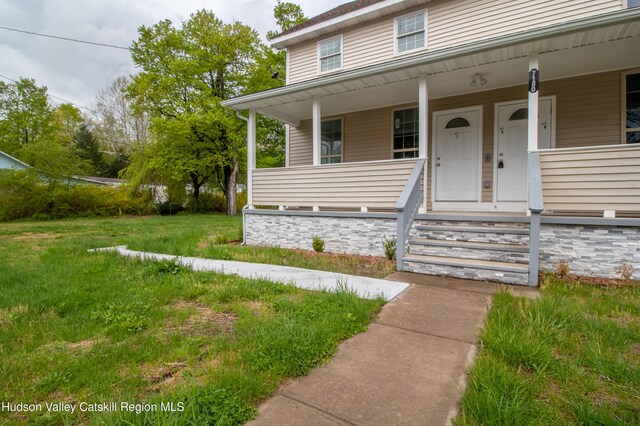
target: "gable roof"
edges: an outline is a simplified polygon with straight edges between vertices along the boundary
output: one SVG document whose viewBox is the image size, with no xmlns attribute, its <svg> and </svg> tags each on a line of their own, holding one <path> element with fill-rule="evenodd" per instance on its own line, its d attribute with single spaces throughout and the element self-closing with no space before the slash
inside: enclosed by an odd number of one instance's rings
<svg viewBox="0 0 640 426">
<path fill-rule="evenodd" d="M 384 0 L 356 0 L 340 5 L 330 10 L 315 16 L 302 23 L 295 26 L 278 34 L 274 38 L 295 32 L 301 29 L 309 27 L 316 24 L 321 23 L 348 13 L 382 1 Z"/>
<path fill-rule="evenodd" d="M 269 40 L 272 46 L 279 49 L 329 33 L 360 25 L 370 20 L 375 19 L 419 5 L 427 3 L 432 0 L 355 0 L 327 11 L 281 33 Z"/>
<path fill-rule="evenodd" d="M 9 163 L 15 166 L 10 168 L 15 168 L 16 165 L 18 169 L 20 169 L 29 168 L 30 166 L 29 165 L 14 157 L 2 151 L 0 151 L 0 157 L 4 157 L 8 162 Z"/>
</svg>

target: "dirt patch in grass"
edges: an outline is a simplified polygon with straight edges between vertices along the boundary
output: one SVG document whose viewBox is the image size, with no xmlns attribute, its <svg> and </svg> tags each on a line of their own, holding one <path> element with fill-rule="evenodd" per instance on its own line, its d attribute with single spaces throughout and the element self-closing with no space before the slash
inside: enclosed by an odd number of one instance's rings
<svg viewBox="0 0 640 426">
<path fill-rule="evenodd" d="M 0 308 L 0 328 L 8 327 L 12 324 L 14 320 L 23 315 L 27 314 L 29 311 L 29 305 L 17 305 L 10 308 Z"/>
<path fill-rule="evenodd" d="M 164 330 L 171 332 L 178 332 L 186 336 L 201 335 L 216 335 L 222 332 L 229 333 L 233 330 L 234 325 L 238 318 L 238 314 L 232 313 L 215 312 L 210 306 L 198 302 L 180 300 L 170 306 L 172 309 L 181 310 L 193 310 L 196 312 L 190 316 L 185 323 L 175 327 L 169 327 Z"/>
<path fill-rule="evenodd" d="M 4 239 L 14 241 L 23 241 L 36 240 L 49 239 L 53 239 L 57 238 L 62 235 L 58 233 L 52 233 L 48 232 L 44 233 L 38 233 L 26 232 L 21 234 L 15 235 L 0 235 L 0 239 Z"/>
<path fill-rule="evenodd" d="M 611 278 L 607 278 L 577 275 L 573 274 L 568 274 L 564 275 L 556 273 L 552 275 L 557 279 L 562 280 L 570 284 L 590 284 L 598 286 L 609 287 L 640 287 L 640 281 L 631 279 Z"/>
<path fill-rule="evenodd" d="M 189 366 L 185 363 L 175 362 L 177 363 L 165 363 L 160 365 L 154 364 L 145 364 L 141 366 L 142 375 L 145 380 L 152 384 L 146 390 L 150 392 L 160 392 L 163 390 L 174 388 L 182 375 L 182 370 Z"/>
<path fill-rule="evenodd" d="M 66 347 L 67 347 L 68 350 L 75 351 L 79 351 L 91 349 L 94 345 L 100 341 L 99 339 L 85 339 L 87 340 L 82 340 L 77 342 L 67 343 Z"/>
</svg>

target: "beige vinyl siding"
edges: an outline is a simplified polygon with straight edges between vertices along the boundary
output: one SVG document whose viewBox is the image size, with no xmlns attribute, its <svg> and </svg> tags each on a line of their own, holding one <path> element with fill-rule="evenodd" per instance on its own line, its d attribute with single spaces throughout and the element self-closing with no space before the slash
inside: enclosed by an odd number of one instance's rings
<svg viewBox="0 0 640 426">
<path fill-rule="evenodd" d="M 302 120 L 299 127 L 290 126 L 289 137 L 289 165 L 293 167 L 294 166 L 311 165 L 313 162 L 312 137 L 312 125 L 311 120 Z"/>
<path fill-rule="evenodd" d="M 344 162 L 350 162 L 365 161 L 386 160 L 391 158 L 391 141 L 392 123 L 391 108 L 380 108 L 378 109 L 363 111 L 345 115 L 344 122 L 345 135 L 344 136 Z"/>
<path fill-rule="evenodd" d="M 631 211 L 640 211 L 640 146 L 632 145 L 620 145 L 608 147 L 573 148 L 565 150 L 541 152 L 541 164 L 544 207 L 548 210 L 594 211 L 614 210 Z"/>
<path fill-rule="evenodd" d="M 556 95 L 556 148 L 562 148 L 619 144 L 621 139 L 621 71 L 608 72 L 551 81 L 542 81 L 540 89 L 540 96 Z M 344 125 L 344 162 L 350 162 L 391 159 L 392 123 L 392 110 L 413 106 L 404 105 L 361 111 L 343 115 Z M 527 99 L 527 89 L 524 85 L 445 98 L 429 100 L 428 156 L 432 157 L 432 132 L 433 112 L 479 105 L 483 106 L 483 145 L 482 156 L 489 153 L 494 161 L 494 135 L 495 103 Z M 290 165 L 312 164 L 311 120 L 304 120 L 299 128 L 290 130 Z M 493 161 L 489 163 L 482 161 L 482 179 L 491 181 L 491 188 L 482 188 L 482 202 L 493 202 Z M 430 200 L 431 182 L 431 165 L 429 161 L 428 201 Z"/>
<path fill-rule="evenodd" d="M 253 204 L 258 205 L 280 205 L 306 207 L 375 208 L 393 209 L 415 165 L 416 160 L 403 160 L 401 161 L 387 161 L 371 163 L 353 163 L 312 166 L 304 166 L 284 168 L 258 169 L 253 172 Z"/>
<path fill-rule="evenodd" d="M 490 1 L 482 0 L 442 0 L 429 3 L 429 50 L 436 50 L 457 45 L 518 32 L 528 29 L 550 25 L 622 9 L 622 0 L 494 0 Z"/>
<path fill-rule="evenodd" d="M 325 35 L 320 38 L 304 42 L 290 47 L 289 82 L 293 83 L 317 78 L 317 41 L 343 34 L 343 70 L 350 70 L 396 59 L 404 55 L 396 55 L 394 49 L 394 23 L 395 17 L 426 9 L 428 17 L 427 32 L 427 51 L 434 51 L 454 46 L 563 22 L 615 11 L 623 8 L 622 0 L 441 0 L 437 0 L 423 5 L 358 26 L 348 30 Z M 415 54 L 424 53 L 426 50 L 417 50 Z"/>
</svg>

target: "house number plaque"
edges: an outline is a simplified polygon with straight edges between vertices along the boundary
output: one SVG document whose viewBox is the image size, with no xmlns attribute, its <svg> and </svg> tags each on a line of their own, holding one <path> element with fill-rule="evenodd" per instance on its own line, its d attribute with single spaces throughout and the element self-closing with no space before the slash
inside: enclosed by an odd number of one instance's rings
<svg viewBox="0 0 640 426">
<path fill-rule="evenodd" d="M 529 70 L 529 91 L 530 93 L 534 93 L 538 92 L 539 86 L 539 74 L 538 70 L 536 68 Z"/>
</svg>

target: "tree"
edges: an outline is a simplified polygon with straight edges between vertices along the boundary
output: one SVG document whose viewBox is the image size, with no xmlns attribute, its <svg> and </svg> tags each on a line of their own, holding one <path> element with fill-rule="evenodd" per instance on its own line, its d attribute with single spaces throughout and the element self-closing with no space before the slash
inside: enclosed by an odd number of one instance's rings
<svg viewBox="0 0 640 426">
<path fill-rule="evenodd" d="M 46 137 L 50 131 L 50 123 L 53 110 L 49 102 L 46 87 L 38 87 L 33 79 L 20 78 L 17 82 L 11 84 L 0 82 L 0 149 L 11 154 L 17 153 L 20 147 L 39 141 Z"/>
<path fill-rule="evenodd" d="M 99 145 L 93 134 L 86 124 L 82 124 L 76 132 L 73 139 L 75 148 L 79 157 L 87 161 L 91 164 L 96 175 L 101 176 L 105 173 L 107 166 L 102 153 L 100 152 Z"/>
<path fill-rule="evenodd" d="M 122 76 L 117 78 L 105 89 L 98 94 L 94 108 L 93 123 L 96 138 L 100 144 L 103 151 L 115 157 L 127 155 L 132 149 L 136 149 L 147 142 L 149 138 L 149 117 L 146 111 L 134 112 L 130 100 L 126 95 L 126 89 L 130 82 L 129 77 Z"/>
<path fill-rule="evenodd" d="M 296 4 L 288 2 L 283 2 L 279 0 L 274 8 L 274 15 L 277 24 L 281 31 L 269 31 L 266 38 L 271 39 L 280 33 L 304 22 L 308 19 L 304 14 L 300 6 Z"/>
<path fill-rule="evenodd" d="M 240 160 L 245 151 L 242 131 L 244 124 L 232 111 L 220 106 L 221 101 L 246 92 L 254 78 L 248 70 L 259 72 L 261 81 L 270 72 L 255 65 L 261 63 L 255 59 L 265 53 L 256 31 L 238 22 L 225 24 L 209 11 L 201 10 L 191 15 L 181 28 L 175 28 L 170 20 L 164 20 L 150 27 L 140 27 L 138 40 L 131 47 L 133 61 L 141 70 L 127 87 L 136 112 L 147 111 L 151 118 L 152 128 L 157 137 L 158 146 L 153 157 L 143 156 L 151 168 L 168 174 L 173 181 L 188 180 L 192 188 L 192 195 L 196 203 L 203 186 L 215 181 L 227 197 L 227 214 L 236 214 L 236 193 Z"/>
</svg>

